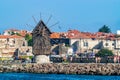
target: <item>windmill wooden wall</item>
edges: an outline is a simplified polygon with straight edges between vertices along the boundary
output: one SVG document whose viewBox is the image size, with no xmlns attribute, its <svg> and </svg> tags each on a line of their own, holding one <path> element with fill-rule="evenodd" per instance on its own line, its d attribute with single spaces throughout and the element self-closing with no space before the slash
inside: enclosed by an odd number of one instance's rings
<svg viewBox="0 0 120 80">
<path fill-rule="evenodd" d="M 33 54 L 36 55 L 46 55 L 50 54 L 51 50 L 50 37 L 49 37 L 51 33 L 47 26 L 46 26 L 42 20 L 40 20 L 40 21 L 33 30 L 32 35 L 33 33 Z"/>
</svg>

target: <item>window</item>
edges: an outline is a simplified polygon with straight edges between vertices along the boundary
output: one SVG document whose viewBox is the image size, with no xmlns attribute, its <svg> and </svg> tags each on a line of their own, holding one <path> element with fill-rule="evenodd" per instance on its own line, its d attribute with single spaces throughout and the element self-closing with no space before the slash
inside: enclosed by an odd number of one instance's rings
<svg viewBox="0 0 120 80">
<path fill-rule="evenodd" d="M 116 44 L 112 43 L 112 47 L 113 46 Z"/>
<path fill-rule="evenodd" d="M 108 46 L 110 44 L 106 43 L 105 46 Z"/>
<path fill-rule="evenodd" d="M 90 38 L 93 40 L 95 40 L 95 38 Z"/>
<path fill-rule="evenodd" d="M 15 44 L 15 40 L 11 41 Z"/>
<path fill-rule="evenodd" d="M 84 42 L 84 46 L 87 47 L 88 47 L 88 42 Z"/>
<path fill-rule="evenodd" d="M 16 47 L 14 45 L 10 45 L 10 47 Z"/>
<path fill-rule="evenodd" d="M 9 40 L 9 38 L 7 38 L 7 43 Z"/>
<path fill-rule="evenodd" d="M 25 46 L 25 42 L 24 41 L 22 46 Z"/>
</svg>

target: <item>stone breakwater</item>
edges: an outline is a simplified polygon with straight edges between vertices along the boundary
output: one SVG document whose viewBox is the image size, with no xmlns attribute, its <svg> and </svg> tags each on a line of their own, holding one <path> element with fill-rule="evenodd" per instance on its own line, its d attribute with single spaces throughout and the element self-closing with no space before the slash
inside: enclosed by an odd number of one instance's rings
<svg viewBox="0 0 120 80">
<path fill-rule="evenodd" d="M 0 65 L 0 72 L 21 72 L 36 73 L 46 73 L 50 74 L 48 73 L 63 74 L 81 74 L 96 75 L 120 75 L 120 64 L 116 64 L 110 63 L 106 64 L 96 63 L 80 63 L 82 64 L 78 63 L 80 64 L 76 63 L 71 63 L 67 64 L 59 63 L 43 64 L 36 64 L 30 63 L 32 64 L 16 64 L 4 65 Z"/>
</svg>

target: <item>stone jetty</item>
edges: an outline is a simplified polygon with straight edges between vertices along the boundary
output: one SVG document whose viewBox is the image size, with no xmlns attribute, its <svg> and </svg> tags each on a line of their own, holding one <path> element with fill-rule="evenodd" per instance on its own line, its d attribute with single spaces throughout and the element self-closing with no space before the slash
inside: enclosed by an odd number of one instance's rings
<svg viewBox="0 0 120 80">
<path fill-rule="evenodd" d="M 53 74 L 51 73 L 56 74 L 80 74 L 95 75 L 120 75 L 120 64 L 116 63 L 106 63 L 108 64 L 104 63 L 51 63 L 41 64 L 32 63 L 28 64 L 16 64 L 2 65 L 4 64 L 0 65 L 0 72 L 20 72 L 35 73 L 40 73 Z"/>
</svg>

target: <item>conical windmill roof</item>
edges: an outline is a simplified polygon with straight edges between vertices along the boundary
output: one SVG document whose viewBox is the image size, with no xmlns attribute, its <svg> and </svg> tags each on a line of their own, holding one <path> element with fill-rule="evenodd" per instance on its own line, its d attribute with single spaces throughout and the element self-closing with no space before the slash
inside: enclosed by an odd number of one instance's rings
<svg viewBox="0 0 120 80">
<path fill-rule="evenodd" d="M 33 30 L 32 34 L 33 33 L 37 30 L 35 29 L 40 29 L 44 27 L 45 27 L 45 28 L 49 33 L 50 35 L 51 33 L 51 32 L 48 27 L 47 27 L 43 21 L 44 20 L 40 20 Z"/>
</svg>

